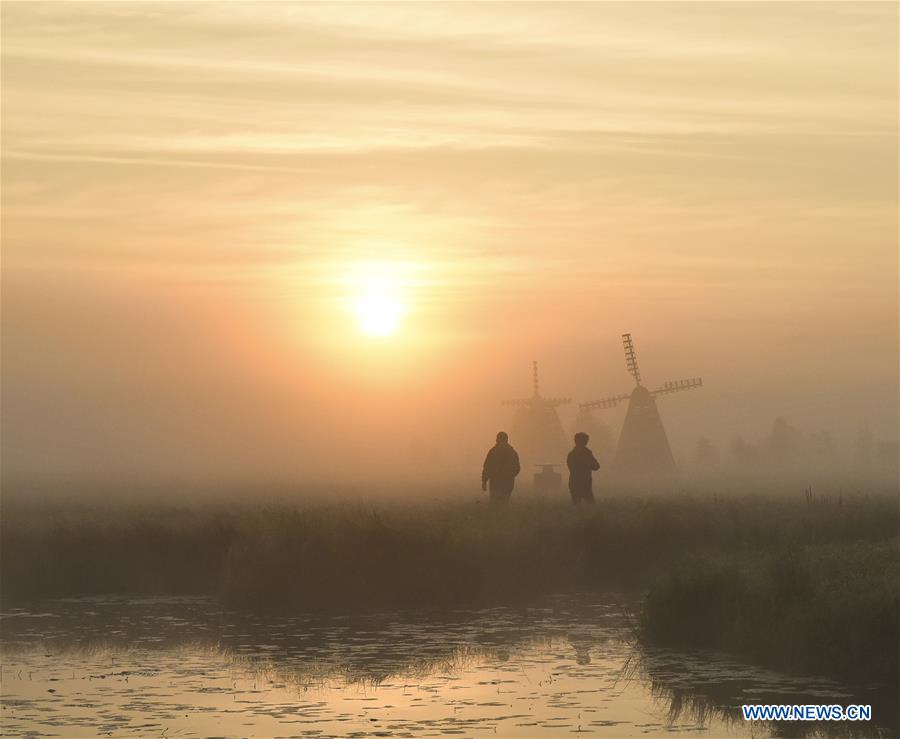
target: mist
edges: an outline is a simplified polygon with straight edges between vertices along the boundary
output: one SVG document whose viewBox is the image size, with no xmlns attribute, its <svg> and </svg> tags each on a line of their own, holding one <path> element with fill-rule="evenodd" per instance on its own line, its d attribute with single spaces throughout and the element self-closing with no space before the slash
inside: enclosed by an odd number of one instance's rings
<svg viewBox="0 0 900 739">
<path fill-rule="evenodd" d="M 454 488 L 473 493 L 484 454 L 498 430 L 511 428 L 513 413 L 501 400 L 531 396 L 531 359 L 540 362 L 542 393 L 574 399 L 558 411 L 567 436 L 575 432 L 576 403 L 630 390 L 634 381 L 626 371 L 617 329 L 620 321 L 633 332 L 644 377 L 654 387 L 669 379 L 703 376 L 703 388 L 659 399 L 658 406 L 680 471 L 680 486 L 711 476 L 787 476 L 792 480 L 896 479 L 896 340 L 846 327 L 843 334 L 822 330 L 822 323 L 729 335 L 723 326 L 703 336 L 671 315 L 638 305 L 592 321 L 584 318 L 580 299 L 556 299 L 554 320 L 517 332 L 513 306 L 486 305 L 480 327 L 404 353 L 384 345 L 336 348 L 305 337 L 302 317 L 286 313 L 283 296 L 266 295 L 266 286 L 121 277 L 41 271 L 5 274 L 3 297 L 3 475 L 7 494 L 21 487 L 158 489 L 168 484 L 201 486 L 349 490 L 373 485 L 379 489 Z M 779 417 L 793 429 L 784 452 L 771 451 L 773 427 Z M 625 406 L 592 413 L 617 438 Z M 454 320 L 477 322 L 475 306 L 462 306 Z M 709 460 L 697 451 L 701 437 L 714 448 Z M 670 320 L 685 329 L 664 330 Z M 585 336 L 572 336 L 574 323 Z"/>
<path fill-rule="evenodd" d="M 559 412 L 570 435 L 578 403 L 631 390 L 618 337 L 632 332 L 647 383 L 702 376 L 704 388 L 660 400 L 660 409 L 676 459 L 686 474 L 701 436 L 713 442 L 727 467 L 736 438 L 756 444 L 781 417 L 807 435 L 828 433 L 837 451 L 827 465 L 850 472 L 861 434 L 890 449 L 898 439 L 897 9 L 887 5 L 583 5 L 558 14 L 538 5 L 521 9 L 513 42 L 498 7 L 356 6 L 349 17 L 319 5 L 265 6 L 249 17 L 241 4 L 167 7 L 134 3 L 121 7 L 13 3 L 3 9 L 2 473 L 5 493 L 26 486 L 163 488 L 167 485 L 323 487 L 476 485 L 483 454 L 512 416 L 500 401 L 530 395 L 530 362 L 539 360 L 545 393 L 574 399 Z M 388 278 L 403 317 L 392 336 L 366 336 L 353 313 L 360 272 Z M 625 410 L 619 407 L 596 415 L 616 433 Z"/>
</svg>

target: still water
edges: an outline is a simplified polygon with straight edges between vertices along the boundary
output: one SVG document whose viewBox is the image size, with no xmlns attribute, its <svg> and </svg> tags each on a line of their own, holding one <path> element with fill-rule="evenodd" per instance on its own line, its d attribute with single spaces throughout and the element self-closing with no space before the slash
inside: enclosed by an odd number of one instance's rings
<svg viewBox="0 0 900 739">
<path fill-rule="evenodd" d="M 367 617 L 315 616 L 267 617 L 228 611 L 205 599 L 78 599 L 47 602 L 27 610 L 13 608 L 2 614 L 1 733 L 16 736 L 196 736 L 415 737 L 434 736 L 541 737 L 583 734 L 638 737 L 700 732 L 709 736 L 766 736 L 800 728 L 744 724 L 738 708 L 744 702 L 849 703 L 859 699 L 830 681 L 790 677 L 744 665 L 717 654 L 638 649 L 625 606 L 613 600 L 589 603 L 558 600 L 543 608 L 503 608 L 443 613 L 387 613 Z"/>
</svg>

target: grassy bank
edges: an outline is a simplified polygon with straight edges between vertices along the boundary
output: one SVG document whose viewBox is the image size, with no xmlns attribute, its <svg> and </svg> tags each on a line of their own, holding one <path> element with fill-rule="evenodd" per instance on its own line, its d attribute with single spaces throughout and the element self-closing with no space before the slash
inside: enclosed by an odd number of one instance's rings
<svg viewBox="0 0 900 739">
<path fill-rule="evenodd" d="M 533 599 L 542 595 L 614 587 L 641 587 L 679 563 L 776 551 L 797 551 L 820 544 L 884 543 L 899 535 L 900 521 L 895 498 L 861 496 L 812 504 L 801 493 L 791 499 L 689 497 L 611 498 L 586 511 L 565 504 L 518 501 L 505 510 L 493 510 L 482 504 L 452 502 L 363 504 L 186 506 L 18 504 L 4 506 L 0 520 L 0 587 L 5 605 L 34 598 L 94 594 L 145 594 L 182 593 L 216 595 L 231 605 L 267 609 L 354 609 L 402 606 L 443 606 Z"/>
<path fill-rule="evenodd" d="M 865 685 L 873 681 L 896 686 L 900 683 L 900 541 L 895 539 L 878 542 L 835 542 L 783 548 L 769 552 L 732 553 L 683 562 L 658 579 L 647 595 L 642 616 L 642 636 L 647 643 L 677 647 L 706 647 L 742 655 L 750 660 L 776 668 L 827 674 Z"/>
</svg>

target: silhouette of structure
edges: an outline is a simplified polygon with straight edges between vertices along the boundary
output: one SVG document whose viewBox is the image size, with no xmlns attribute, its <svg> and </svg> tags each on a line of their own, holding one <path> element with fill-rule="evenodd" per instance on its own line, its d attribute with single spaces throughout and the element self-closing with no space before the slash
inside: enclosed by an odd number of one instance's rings
<svg viewBox="0 0 900 739">
<path fill-rule="evenodd" d="M 695 472 L 703 474 L 712 472 L 718 469 L 721 463 L 721 455 L 715 445 L 707 437 L 703 436 L 698 439 L 690 461 L 690 465 Z"/>
<path fill-rule="evenodd" d="M 628 400 L 628 407 L 612 465 L 612 471 L 622 474 L 639 474 L 664 475 L 675 471 L 676 466 L 656 403 L 656 397 L 701 387 L 703 379 L 697 378 L 667 382 L 654 390 L 647 389 L 642 382 L 631 333 L 624 333 L 622 339 L 628 372 L 634 377 L 636 386 L 630 393 L 611 396 L 578 405 L 581 410 L 586 412 L 614 407 L 623 401 Z"/>
<path fill-rule="evenodd" d="M 516 407 L 512 428 L 513 437 L 524 459 L 533 464 L 544 465 L 560 462 L 565 458 L 567 443 L 564 430 L 558 415 L 557 408 L 571 402 L 571 398 L 545 398 L 540 395 L 537 361 L 533 361 L 533 394 L 531 398 L 503 401 L 503 405 Z"/>
</svg>

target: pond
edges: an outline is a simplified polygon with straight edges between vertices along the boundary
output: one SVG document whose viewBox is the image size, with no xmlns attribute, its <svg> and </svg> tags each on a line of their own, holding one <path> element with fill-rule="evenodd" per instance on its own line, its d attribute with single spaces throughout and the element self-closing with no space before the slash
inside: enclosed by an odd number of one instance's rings
<svg viewBox="0 0 900 739">
<path fill-rule="evenodd" d="M 643 649 L 636 646 L 628 605 L 611 598 L 588 601 L 556 600 L 540 608 L 498 608 L 440 613 L 384 613 L 368 616 L 264 616 L 224 610 L 213 601 L 200 598 L 117 599 L 62 599 L 2 613 L 2 734 L 22 736 L 308 736 L 389 737 L 458 736 L 542 737 L 581 734 L 642 737 L 694 731 L 717 737 L 828 731 L 829 727 L 746 724 L 740 717 L 741 703 L 867 703 L 832 681 L 779 675 L 716 654 Z M 859 728 L 868 736 L 875 730 L 871 723 Z"/>
</svg>

